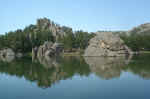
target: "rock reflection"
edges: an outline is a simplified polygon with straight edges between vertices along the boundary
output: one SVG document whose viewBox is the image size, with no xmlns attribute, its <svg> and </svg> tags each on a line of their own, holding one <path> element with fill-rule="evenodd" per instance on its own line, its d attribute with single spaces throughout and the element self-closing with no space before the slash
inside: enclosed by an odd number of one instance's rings
<svg viewBox="0 0 150 99">
<path fill-rule="evenodd" d="M 108 79 L 119 78 L 121 74 L 123 71 L 128 72 L 132 72 L 132 74 L 138 75 L 143 78 L 146 79 L 150 79 L 150 63 L 149 58 L 150 60 L 150 55 L 142 55 L 140 56 L 134 56 L 131 61 L 131 57 L 127 59 L 128 58 L 122 57 L 96 57 L 56 57 L 44 59 L 39 59 L 39 61 L 34 61 L 33 62 L 31 58 L 24 58 L 12 61 L 13 62 L 3 62 L 5 61 L 0 62 L 0 74 L 4 73 L 8 75 L 15 76 L 19 77 L 20 79 L 22 77 L 31 82 L 32 82 L 36 83 L 39 87 L 43 88 L 47 88 L 52 86 L 57 83 L 58 83 L 62 80 L 70 79 L 74 76 L 76 75 L 85 76 L 89 76 L 89 74 L 94 73 L 98 76 L 103 79 Z"/>
<path fill-rule="evenodd" d="M 89 64 L 90 70 L 95 73 L 95 74 L 101 78 L 106 79 L 110 79 L 118 77 L 120 77 L 121 73 L 126 65 L 128 64 L 131 58 L 132 57 L 84 57 L 87 64 Z"/>
<path fill-rule="evenodd" d="M 4 56 L 6 57 L 0 56 L 0 61 L 7 62 L 11 62 L 16 58 L 13 56 Z"/>
<path fill-rule="evenodd" d="M 90 70 L 88 66 L 84 61 L 83 59 L 75 57 L 58 57 L 62 59 L 57 59 L 49 60 L 50 62 L 46 63 L 44 62 L 47 60 L 42 60 L 34 62 L 30 61 L 33 60 L 29 58 L 16 60 L 10 63 L 2 62 L 0 62 L 0 72 L 3 73 L 7 74 L 12 76 L 23 77 L 27 80 L 32 82 L 36 82 L 37 85 L 42 88 L 46 88 L 50 87 L 56 83 L 57 83 L 61 80 L 63 80 L 71 78 L 76 74 L 82 76 L 88 76 L 90 72 Z M 52 62 L 53 64 L 52 66 L 51 63 L 49 63 Z"/>
<path fill-rule="evenodd" d="M 58 57 L 54 56 L 56 57 L 49 57 L 45 56 L 47 57 L 38 57 L 38 60 L 40 63 L 41 64 L 46 68 L 50 68 L 57 67 L 55 68 L 59 67 L 60 64 L 58 60 Z"/>
<path fill-rule="evenodd" d="M 132 60 L 125 69 L 125 71 L 130 72 L 131 72 L 136 75 L 137 75 L 142 78 L 145 79 L 150 79 L 150 63 L 149 58 L 150 60 L 150 54 L 140 54 L 142 55 L 134 56 L 132 59 Z"/>
</svg>

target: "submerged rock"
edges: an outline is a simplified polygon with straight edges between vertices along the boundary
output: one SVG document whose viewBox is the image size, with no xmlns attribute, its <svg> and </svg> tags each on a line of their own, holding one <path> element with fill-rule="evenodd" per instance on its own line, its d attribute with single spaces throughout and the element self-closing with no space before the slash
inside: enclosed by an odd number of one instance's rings
<svg viewBox="0 0 150 99">
<path fill-rule="evenodd" d="M 115 35 L 111 32 L 97 32 L 97 35 L 93 38 L 90 40 L 89 45 L 85 51 L 84 56 L 125 56 L 127 54 L 132 54 L 132 52 L 124 43 L 122 39 L 120 39 L 120 37 L 116 35 Z"/>
</svg>

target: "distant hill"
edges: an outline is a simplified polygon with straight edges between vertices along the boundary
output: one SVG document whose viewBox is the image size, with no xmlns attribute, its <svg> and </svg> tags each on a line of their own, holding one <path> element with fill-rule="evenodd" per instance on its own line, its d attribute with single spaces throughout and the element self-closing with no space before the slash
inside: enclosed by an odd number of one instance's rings
<svg viewBox="0 0 150 99">
<path fill-rule="evenodd" d="M 142 24 L 132 29 L 127 32 L 129 34 L 135 34 L 146 35 L 150 35 L 150 23 L 144 23 L 146 24 Z"/>
<path fill-rule="evenodd" d="M 139 26 L 135 27 L 130 30 L 127 31 L 108 31 L 108 32 L 113 32 L 114 34 L 118 34 L 118 35 L 127 35 L 127 36 L 130 36 L 130 35 L 150 35 L 150 23 L 141 24 L 141 25 L 139 25 Z M 107 32 L 107 31 L 106 32 Z"/>
</svg>

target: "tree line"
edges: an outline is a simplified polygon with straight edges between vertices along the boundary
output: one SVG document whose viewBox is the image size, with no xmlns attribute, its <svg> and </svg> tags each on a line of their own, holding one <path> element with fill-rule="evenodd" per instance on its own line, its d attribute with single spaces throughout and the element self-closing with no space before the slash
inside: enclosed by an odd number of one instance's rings
<svg viewBox="0 0 150 99">
<path fill-rule="evenodd" d="M 39 19 L 37 20 L 37 25 L 32 25 L 32 24 L 23 29 L 19 29 L 15 31 L 11 31 L 4 34 L 5 35 L 0 35 L 0 49 L 9 48 L 13 49 L 15 52 L 28 53 L 32 51 L 32 48 L 37 47 L 38 47 L 44 43 L 46 41 L 56 42 L 56 38 L 53 34 L 51 30 L 49 28 L 50 20 L 48 19 L 45 20 L 47 20 L 46 26 L 42 27 L 42 26 L 46 24 L 40 22 L 44 22 L 45 19 Z M 92 33 L 85 32 L 81 30 L 77 31 L 73 31 L 72 28 L 64 26 L 60 28 L 67 34 L 63 37 L 58 37 L 57 43 L 58 42 L 63 43 L 64 45 L 65 50 L 72 50 L 73 48 L 78 49 L 85 49 L 87 47 L 88 43 L 88 41 L 96 34 Z M 54 21 L 53 24 L 55 24 Z"/>
<path fill-rule="evenodd" d="M 126 45 L 134 51 L 149 51 L 150 49 L 150 42 L 149 44 L 150 38 L 150 34 L 149 36 L 150 31 L 146 31 L 146 33 L 138 33 L 138 31 L 132 31 L 130 35 L 129 33 L 128 35 L 124 33 L 120 34 L 120 36 L 124 41 Z"/>
<path fill-rule="evenodd" d="M 61 43 L 64 45 L 64 49 L 67 50 L 72 51 L 73 49 L 77 50 L 85 49 L 88 45 L 89 40 L 96 35 L 94 34 L 96 33 L 91 33 L 83 31 L 84 30 L 73 31 L 72 28 L 65 26 L 59 27 L 61 26 L 57 24 L 50 20 L 46 18 L 42 18 L 44 19 L 38 19 L 36 25 L 32 25 L 32 24 L 28 26 L 23 29 L 19 29 L 15 31 L 11 31 L 4 34 L 5 35 L 0 35 L 0 50 L 6 48 L 10 48 L 14 50 L 15 52 L 28 53 L 32 51 L 32 48 L 37 47 L 38 47 L 44 43 L 46 41 L 56 42 Z M 149 31 L 145 31 L 141 33 L 138 32 L 141 31 L 137 28 L 130 32 L 129 36 L 126 31 L 122 32 L 114 32 L 115 34 L 119 34 L 122 39 L 124 40 L 125 44 L 129 47 L 134 51 L 146 50 L 150 50 L 150 42 L 149 44 L 150 38 Z M 53 31 L 51 31 L 49 27 L 50 25 L 57 26 L 56 28 L 61 28 L 62 31 L 65 32 L 66 35 L 62 37 L 59 34 L 57 37 L 53 35 Z"/>
</svg>

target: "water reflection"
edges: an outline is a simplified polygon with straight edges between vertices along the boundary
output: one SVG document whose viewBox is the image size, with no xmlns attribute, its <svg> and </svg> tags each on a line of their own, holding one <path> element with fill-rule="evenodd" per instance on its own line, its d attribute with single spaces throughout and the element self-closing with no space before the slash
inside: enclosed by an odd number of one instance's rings
<svg viewBox="0 0 150 99">
<path fill-rule="evenodd" d="M 8 63 L 8 62 L 1 61 L 0 64 L 0 72 L 3 73 L 10 75 L 19 77 L 23 77 L 27 80 L 33 82 L 35 82 L 39 87 L 44 88 L 50 87 L 54 84 L 59 82 L 60 80 L 64 80 L 69 79 L 76 75 L 84 76 L 88 76 L 92 73 L 95 73 L 101 79 L 111 79 L 120 77 L 120 76 L 123 71 L 126 72 L 131 72 L 136 75 L 138 75 L 143 78 L 146 79 L 150 79 L 150 60 L 149 62 L 150 55 L 142 55 L 140 56 L 135 56 L 131 59 L 132 58 L 118 57 L 114 58 L 110 57 L 109 58 L 95 57 L 58 57 L 43 59 L 39 59 L 39 61 L 34 61 L 33 62 L 31 58 L 25 58 L 13 61 Z"/>
<path fill-rule="evenodd" d="M 58 60 L 59 57 L 55 57 L 57 56 L 53 57 L 37 57 L 39 58 L 32 61 L 39 61 L 41 65 L 42 64 L 45 68 L 51 68 L 56 67 L 54 68 L 59 68 L 60 66 L 59 67 L 60 64 Z"/>
<path fill-rule="evenodd" d="M 95 73 L 95 74 L 101 78 L 106 79 L 110 79 L 118 77 L 120 77 L 120 75 L 122 71 L 124 66 L 125 66 L 124 57 L 114 57 L 116 58 L 112 57 L 85 57 L 85 61 L 89 64 L 90 70 Z"/>
<path fill-rule="evenodd" d="M 149 58 L 150 60 L 150 54 L 143 54 L 141 55 L 133 56 L 132 61 L 126 66 L 125 71 L 130 72 L 131 72 L 136 75 L 137 75 L 142 78 L 145 79 L 150 79 L 150 63 Z"/>
<path fill-rule="evenodd" d="M 0 60 L 6 62 L 12 62 L 15 58 L 15 56 L 14 55 L 6 56 L 0 55 Z"/>
<path fill-rule="evenodd" d="M 56 66 L 57 65 L 53 65 L 49 62 L 45 64 L 45 60 L 41 62 L 41 60 L 39 61 L 32 62 L 32 59 L 28 58 L 20 59 L 21 60 L 16 60 L 12 62 L 9 63 L 0 61 L 0 72 L 3 73 L 10 75 L 19 77 L 23 77 L 27 80 L 32 82 L 36 82 L 39 87 L 44 88 L 50 87 L 54 84 L 62 80 L 68 79 L 72 77 L 76 74 L 80 75 L 81 76 L 88 76 L 90 72 L 90 70 L 88 66 L 84 61 L 85 60 L 75 57 L 58 57 L 61 59 L 56 59 L 55 57 L 55 61 L 52 63 L 59 64 Z M 51 61 L 53 60 L 48 60 Z"/>
</svg>

